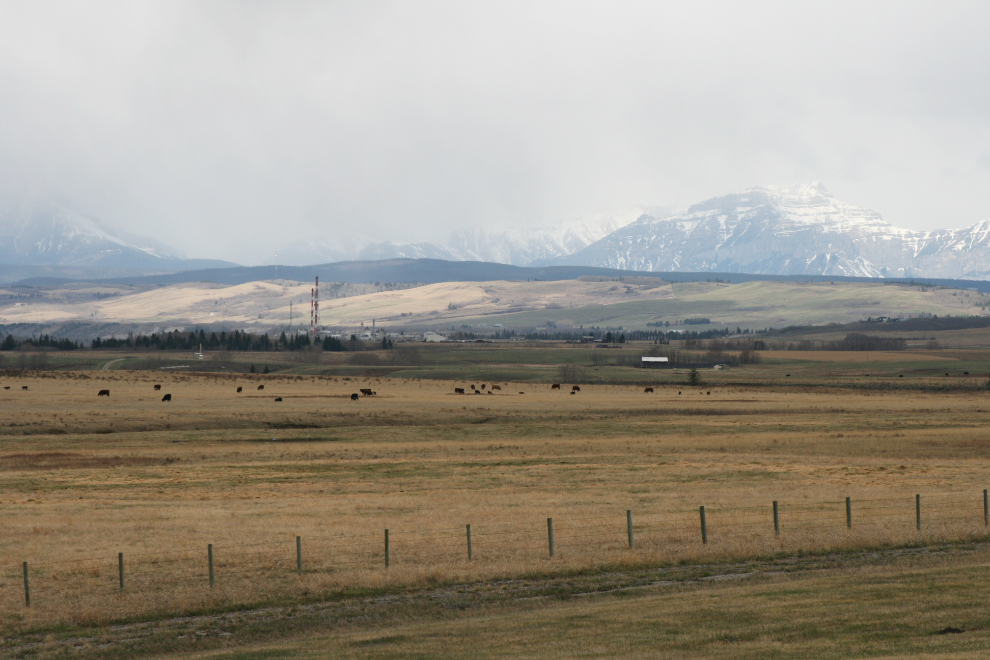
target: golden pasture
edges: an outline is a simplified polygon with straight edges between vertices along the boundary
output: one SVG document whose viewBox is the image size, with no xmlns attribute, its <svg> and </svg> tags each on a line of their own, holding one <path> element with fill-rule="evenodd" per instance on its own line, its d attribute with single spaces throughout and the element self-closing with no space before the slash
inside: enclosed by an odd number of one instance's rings
<svg viewBox="0 0 990 660">
<path fill-rule="evenodd" d="M 983 497 L 990 461 L 986 392 L 847 391 L 776 387 L 659 387 L 651 394 L 632 386 L 583 385 L 575 395 L 541 385 L 500 382 L 495 394 L 470 394 L 472 382 L 294 376 L 220 376 L 131 372 L 79 372 L 2 377 L 0 394 L 0 505 L 5 513 L 0 549 L 0 624 L 8 632 L 67 622 L 86 623 L 288 598 L 311 598 L 349 588 L 415 585 L 578 570 L 606 566 L 643 566 L 821 549 L 962 538 L 985 535 Z M 33 606 L 24 607 L 21 565 L 29 561 Z M 207 544 L 215 545 L 216 589 L 208 585 Z M 781 534 L 774 535 L 771 502 L 779 501 Z M 554 520 L 555 557 L 549 558 L 547 518 Z M 126 589 L 118 587 L 118 553 L 124 553 Z M 628 548 L 626 510 L 632 511 L 635 548 Z M 700 506 L 705 505 L 708 543 L 701 543 Z M 916 530 L 915 494 L 922 497 L 922 530 Z M 390 567 L 384 568 L 384 529 L 390 532 Z M 296 567 L 296 536 L 301 537 L 303 573 Z M 853 527 L 846 528 L 846 496 L 852 499 Z M 467 561 L 466 530 L 471 524 L 473 561 Z M 363 387 L 378 395 L 350 400 Z"/>
</svg>

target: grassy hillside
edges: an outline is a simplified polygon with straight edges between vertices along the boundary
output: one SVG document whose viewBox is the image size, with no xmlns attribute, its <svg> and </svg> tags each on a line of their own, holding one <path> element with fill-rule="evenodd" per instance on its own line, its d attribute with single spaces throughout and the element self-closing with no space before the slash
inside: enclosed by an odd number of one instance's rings
<svg viewBox="0 0 990 660">
<path fill-rule="evenodd" d="M 321 287 L 321 320 L 324 325 L 351 328 L 375 321 L 389 328 L 446 329 L 463 325 L 491 330 L 497 324 L 521 330 L 553 325 L 559 328 L 598 326 L 646 329 L 648 323 L 668 322 L 676 326 L 686 318 L 705 317 L 717 325 L 758 329 L 812 324 L 849 323 L 876 316 L 916 316 L 920 314 L 964 316 L 987 313 L 990 294 L 973 291 L 902 284 L 848 283 L 747 282 L 734 284 L 715 282 L 669 283 L 646 277 L 601 278 L 585 277 L 577 280 L 533 281 L 452 282 L 418 286 L 380 283 L 361 285 L 324 283 Z M 0 290 L 0 324 L 93 323 L 143 324 L 149 328 L 220 325 L 266 331 L 287 329 L 291 314 L 295 326 L 308 326 L 311 284 L 283 280 L 258 282 L 228 286 L 206 282 L 155 287 L 76 287 Z"/>
<path fill-rule="evenodd" d="M 611 305 L 589 305 L 579 309 L 551 310 L 513 314 L 497 314 L 484 319 L 465 319 L 465 324 L 479 321 L 515 326 L 541 326 L 550 321 L 560 326 L 573 325 L 621 326 L 627 328 L 644 328 L 648 322 L 670 322 L 674 324 L 686 318 L 706 317 L 714 323 L 747 328 L 782 327 L 791 325 L 849 323 L 870 317 L 926 314 L 945 315 L 970 315 L 987 313 L 983 307 L 990 299 L 986 294 L 952 289 L 935 289 L 904 285 L 844 283 L 751 282 L 731 284 L 711 283 L 673 283 L 671 298 L 647 301 L 621 302 Z"/>
</svg>

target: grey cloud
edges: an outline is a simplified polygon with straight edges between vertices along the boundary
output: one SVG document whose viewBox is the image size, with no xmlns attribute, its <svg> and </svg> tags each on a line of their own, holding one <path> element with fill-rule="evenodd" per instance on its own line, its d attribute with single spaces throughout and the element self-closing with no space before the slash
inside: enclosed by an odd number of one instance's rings
<svg viewBox="0 0 990 660">
<path fill-rule="evenodd" d="M 754 185 L 819 179 L 841 199 L 877 210 L 895 224 L 916 229 L 962 226 L 990 216 L 990 171 L 970 166 L 990 152 L 987 26 L 990 8 L 986 3 L 371 3 L 6 3 L 0 9 L 0 187 L 62 193 L 107 222 L 172 243 L 191 256 L 263 261 L 277 245 L 354 230 L 402 241 L 440 240 L 458 227 L 545 223 L 648 204 L 681 205 Z"/>
</svg>

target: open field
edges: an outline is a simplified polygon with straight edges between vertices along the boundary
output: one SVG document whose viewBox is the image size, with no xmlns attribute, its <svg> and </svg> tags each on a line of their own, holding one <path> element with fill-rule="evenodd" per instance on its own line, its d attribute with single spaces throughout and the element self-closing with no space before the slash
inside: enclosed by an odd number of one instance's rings
<svg viewBox="0 0 990 660">
<path fill-rule="evenodd" d="M 984 494 L 990 462 L 986 376 L 962 376 L 960 365 L 981 364 L 980 351 L 910 351 L 872 356 L 870 378 L 890 387 L 861 387 L 867 355 L 788 351 L 766 354 L 762 364 L 706 374 L 702 389 L 685 387 L 685 375 L 620 367 L 588 367 L 579 394 L 552 391 L 547 382 L 497 379 L 500 390 L 488 395 L 492 379 L 479 380 L 499 350 L 511 351 L 512 368 L 549 376 L 587 349 L 573 346 L 493 347 L 442 347 L 458 380 L 389 378 L 347 363 L 290 364 L 298 372 L 264 376 L 116 371 L 9 372 L 1 376 L 0 427 L 0 503 L 5 513 L 5 533 L 0 542 L 0 624 L 5 635 L 73 635 L 91 626 L 262 604 L 314 603 L 356 590 L 385 594 L 530 576 L 556 577 L 603 570 L 633 572 L 686 563 L 699 565 L 801 553 L 985 539 Z M 430 622 L 411 622 L 410 643 L 429 646 Z M 621 610 L 600 602 L 579 616 L 605 621 Z M 626 373 L 655 382 L 652 395 L 622 381 Z M 209 589 L 206 545 L 215 547 L 216 589 Z M 24 608 L 23 561 L 29 562 L 33 605 Z M 547 517 L 554 519 L 555 555 L 549 558 Z M 117 553 L 124 554 L 126 587 L 119 590 Z M 771 502 L 779 502 L 781 535 L 775 535 Z M 705 505 L 707 543 L 702 543 L 699 507 Z M 363 387 L 378 393 L 352 402 L 350 395 Z M 303 572 L 297 573 L 296 537 L 301 539 Z M 634 547 L 629 547 L 626 511 L 631 511 Z M 384 529 L 390 533 L 389 566 L 385 568 Z M 917 529 L 915 494 L 921 494 L 921 530 Z M 472 530 L 472 561 L 467 561 L 467 524 Z M 851 497 L 852 527 L 848 527 L 844 498 Z M 491 630 L 514 629 L 511 617 Z M 705 644 L 688 635 L 685 648 Z M 938 389 L 947 379 L 963 387 Z M 484 381 L 486 394 L 469 394 Z M 312 653 L 304 643 L 290 653 Z"/>
<path fill-rule="evenodd" d="M 324 325 L 350 328 L 376 321 L 383 326 L 441 330 L 460 325 L 530 329 L 553 323 L 559 327 L 600 326 L 645 329 L 648 323 L 669 322 L 676 325 L 687 318 L 706 317 L 717 325 L 757 329 L 795 325 L 855 322 L 869 317 L 928 314 L 965 316 L 986 314 L 990 296 L 980 292 L 899 284 L 758 282 L 732 284 L 721 282 L 668 283 L 658 278 L 630 276 L 619 279 L 586 278 L 561 281 L 533 281 L 457 282 L 421 285 L 321 283 L 321 320 Z M 206 282 L 142 287 L 87 285 L 0 290 L 0 324 L 129 324 L 160 331 L 168 328 L 212 325 L 261 331 L 288 328 L 292 301 L 295 325 L 307 326 L 312 283 L 279 280 L 227 286 Z"/>
<path fill-rule="evenodd" d="M 675 575 L 672 570 L 654 573 L 654 584 L 601 585 L 607 589 L 568 592 L 565 584 L 553 585 L 563 593 L 508 602 L 470 603 L 456 614 L 418 602 L 419 612 L 391 612 L 374 624 L 356 625 L 344 619 L 330 635 L 317 625 L 291 642 L 253 645 L 249 654 L 235 651 L 183 654 L 174 657 L 217 660 L 235 658 L 357 658 L 408 657 L 491 658 L 514 657 L 569 658 L 780 658 L 784 659 L 886 657 L 982 658 L 990 642 L 990 618 L 986 611 L 983 585 L 990 577 L 990 567 L 979 553 L 961 556 L 884 557 L 874 565 L 863 565 L 854 557 L 847 557 L 840 568 L 833 557 L 812 562 L 818 569 L 785 571 L 785 566 L 759 563 L 716 568 L 706 577 Z"/>
</svg>

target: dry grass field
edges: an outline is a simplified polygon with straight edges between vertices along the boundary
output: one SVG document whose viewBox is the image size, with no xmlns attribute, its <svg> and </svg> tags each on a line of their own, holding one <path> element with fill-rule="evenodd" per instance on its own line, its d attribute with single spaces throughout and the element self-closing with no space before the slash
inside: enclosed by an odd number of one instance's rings
<svg viewBox="0 0 990 660">
<path fill-rule="evenodd" d="M 841 550 L 985 539 L 984 496 L 990 470 L 990 402 L 985 391 L 863 390 L 772 382 L 762 386 L 711 383 L 700 389 L 673 382 L 657 385 L 653 394 L 631 385 L 583 384 L 577 395 L 532 382 L 485 382 L 484 394 L 470 394 L 483 382 L 298 375 L 253 376 L 72 371 L 5 373 L 0 391 L 0 503 L 5 517 L 0 543 L 0 628 L 8 637 L 203 611 L 328 598 L 357 590 L 402 590 L 509 579 L 728 561 Z M 25 607 L 22 566 L 28 561 L 32 607 Z M 207 544 L 214 547 L 215 588 L 209 588 Z M 553 518 L 555 554 L 549 557 L 547 518 Z M 118 587 L 118 552 L 124 555 L 125 589 Z M 699 506 L 706 506 L 707 543 L 702 543 Z M 772 502 L 779 502 L 780 536 L 774 534 Z M 629 548 L 626 511 L 631 511 L 635 547 Z M 352 402 L 350 396 L 364 387 L 378 393 Z M 303 573 L 297 571 L 296 536 L 301 539 Z M 755 370 L 777 373 L 772 356 Z M 473 558 L 468 562 L 466 528 L 471 524 Z M 892 364 L 901 365 L 926 354 L 903 354 Z M 389 567 L 385 567 L 384 530 L 389 529 Z M 845 497 L 851 497 L 852 527 L 847 527 Z M 921 495 L 921 531 L 917 529 L 916 498 Z"/>
</svg>

